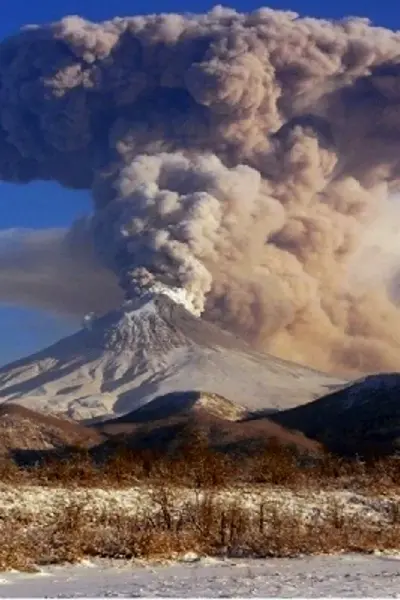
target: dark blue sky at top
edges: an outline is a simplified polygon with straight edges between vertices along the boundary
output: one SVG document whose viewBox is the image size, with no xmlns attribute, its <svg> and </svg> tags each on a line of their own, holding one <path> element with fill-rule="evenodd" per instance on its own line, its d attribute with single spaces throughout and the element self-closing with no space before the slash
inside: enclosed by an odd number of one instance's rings
<svg viewBox="0 0 400 600">
<path fill-rule="evenodd" d="M 0 0 L 0 39 L 13 34 L 23 25 L 57 20 L 68 14 L 77 14 L 90 19 L 99 21 L 117 16 L 159 12 L 204 12 L 219 3 L 239 10 L 248 11 L 267 5 L 271 8 L 293 10 L 305 16 L 335 19 L 351 15 L 369 17 L 374 24 L 400 30 L 400 5 L 397 0 L 272 0 L 263 2 L 255 0 L 232 0 L 228 3 L 209 0 L 193 0 L 186 2 L 177 0 Z M 67 226 L 78 216 L 90 211 L 90 202 L 87 193 L 64 190 L 55 184 L 41 182 L 22 186 L 0 183 L 0 229 L 19 227 L 31 227 L 38 228 Z M 29 353 L 52 342 L 76 328 L 80 324 L 38 311 L 0 305 L 0 364 Z"/>
</svg>

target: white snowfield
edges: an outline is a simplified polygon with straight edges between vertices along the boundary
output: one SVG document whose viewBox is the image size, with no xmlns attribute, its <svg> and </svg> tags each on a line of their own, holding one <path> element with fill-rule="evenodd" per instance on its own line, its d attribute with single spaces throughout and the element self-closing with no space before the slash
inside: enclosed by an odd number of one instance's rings
<svg viewBox="0 0 400 600">
<path fill-rule="evenodd" d="M 297 559 L 221 560 L 204 559 L 194 563 L 187 562 L 171 565 L 138 565 L 134 563 L 101 561 L 72 566 L 48 567 L 38 574 L 9 573 L 0 575 L 0 597 L 51 597 L 55 598 L 102 597 L 293 597 L 400 597 L 400 562 L 396 555 L 376 556 L 343 555 L 335 556 L 306 557 Z"/>
<path fill-rule="evenodd" d="M 89 419 L 101 416 L 118 416 L 131 411 L 157 397 L 171 392 L 200 391 L 215 393 L 251 409 L 294 407 L 325 394 L 344 382 L 308 368 L 255 352 L 240 339 L 194 316 L 179 304 L 164 296 L 158 296 L 133 311 L 129 305 L 92 322 L 90 326 L 42 351 L 0 369 L 0 400 L 16 402 L 34 410 L 56 413 L 77 419 Z"/>
</svg>

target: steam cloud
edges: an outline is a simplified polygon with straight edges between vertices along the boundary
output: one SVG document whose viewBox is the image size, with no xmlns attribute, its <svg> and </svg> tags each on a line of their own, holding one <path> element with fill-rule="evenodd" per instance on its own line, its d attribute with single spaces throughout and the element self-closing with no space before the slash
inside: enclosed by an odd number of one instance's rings
<svg viewBox="0 0 400 600">
<path fill-rule="evenodd" d="M 186 289 L 195 311 L 234 330 L 264 350 L 332 371 L 360 371 L 398 369 L 400 361 L 400 312 L 396 303 L 400 249 L 392 248 L 389 271 L 371 257 L 370 237 L 371 223 L 386 223 L 384 215 L 392 210 L 391 197 L 400 188 L 400 33 L 373 27 L 364 19 L 348 19 L 337 23 L 299 18 L 296 14 L 262 9 L 246 15 L 219 6 L 206 15 L 157 15 L 121 19 L 95 25 L 75 16 L 44 27 L 31 26 L 0 44 L 0 178 L 17 183 L 49 178 L 69 187 L 93 190 L 94 218 L 85 235 L 94 239 L 99 259 L 117 275 L 127 295 L 158 282 Z M 385 240 L 384 231 L 371 237 Z"/>
</svg>

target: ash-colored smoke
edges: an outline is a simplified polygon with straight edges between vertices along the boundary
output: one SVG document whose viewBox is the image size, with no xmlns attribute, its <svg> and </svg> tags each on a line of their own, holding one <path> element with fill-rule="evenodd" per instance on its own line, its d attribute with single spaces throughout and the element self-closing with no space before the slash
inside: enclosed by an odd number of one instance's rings
<svg viewBox="0 0 400 600">
<path fill-rule="evenodd" d="M 87 313 L 92 312 L 102 313 L 113 308 L 123 297 L 121 291 L 116 284 L 116 277 L 108 270 L 104 269 L 97 259 L 84 222 L 77 222 L 69 232 L 60 229 L 46 230 L 9 230 L 0 235 L 0 303 L 29 305 L 71 317 L 75 320 L 80 319 Z"/>
<path fill-rule="evenodd" d="M 299 18 L 296 14 L 262 9 L 246 15 L 218 7 L 206 15 L 158 15 L 119 19 L 97 25 L 73 16 L 45 27 L 30 27 L 0 44 L 0 178 L 18 182 L 52 178 L 69 187 L 92 189 L 94 201 L 93 233 L 99 258 L 116 273 L 127 295 L 158 284 L 185 289 L 195 310 L 239 333 L 264 350 L 330 370 L 363 371 L 397 369 L 400 363 L 400 315 L 396 302 L 400 279 L 396 251 L 391 253 L 390 268 L 368 259 L 371 222 L 386 224 L 390 197 L 399 189 L 400 137 L 400 33 L 373 27 L 364 19 L 350 19 L 335 23 Z M 373 239 L 385 239 L 384 231 Z"/>
</svg>

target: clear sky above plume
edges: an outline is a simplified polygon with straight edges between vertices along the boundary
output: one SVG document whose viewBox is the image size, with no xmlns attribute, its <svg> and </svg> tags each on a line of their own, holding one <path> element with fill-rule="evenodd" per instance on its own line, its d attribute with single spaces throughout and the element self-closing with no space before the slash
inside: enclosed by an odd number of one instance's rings
<svg viewBox="0 0 400 600">
<path fill-rule="evenodd" d="M 0 230 L 15 228 L 54 228 L 68 226 L 77 217 L 90 210 L 89 193 L 68 191 L 53 183 L 36 183 L 22 186 L 0 183 Z M 28 3 L 24 0 L 15 0 L 0 5 L 0 38 L 15 33 L 23 24 L 40 23 L 57 20 L 68 14 L 78 14 L 86 18 L 99 21 L 117 16 L 139 14 L 149 12 L 149 5 L 152 12 L 181 12 L 190 8 L 190 12 L 203 12 L 211 8 L 216 2 L 192 1 L 189 6 L 182 2 L 170 0 L 148 2 L 123 0 L 101 3 L 96 0 L 59 0 L 55 3 Z M 6 306 L 0 308 L 0 363 L 8 362 L 18 356 L 26 354 L 64 335 L 79 325 L 79 320 L 54 317 L 43 312 Z M 259 2 L 252 0 L 228 2 L 230 7 L 247 11 L 266 5 L 272 8 L 292 10 L 304 15 L 328 18 L 338 18 L 348 15 L 358 15 L 370 18 L 374 24 L 400 30 L 400 9 L 395 3 L 379 2 L 367 3 L 361 0 L 336 1 L 331 3 L 307 0 Z"/>
</svg>

